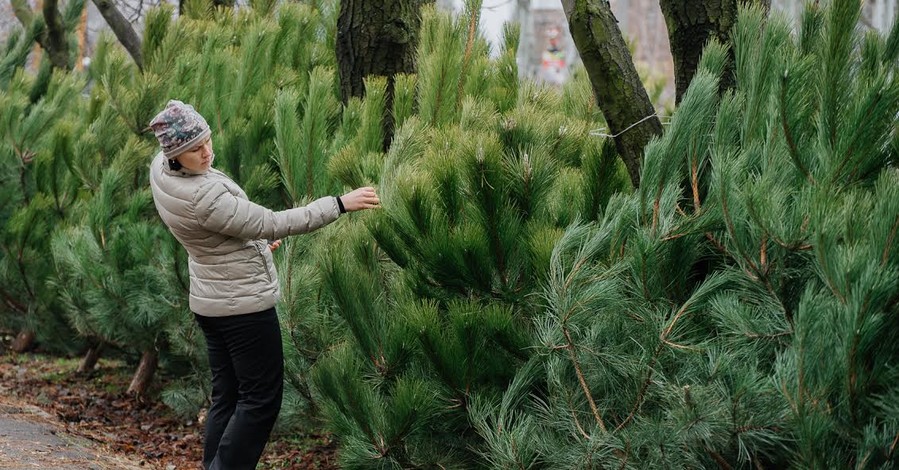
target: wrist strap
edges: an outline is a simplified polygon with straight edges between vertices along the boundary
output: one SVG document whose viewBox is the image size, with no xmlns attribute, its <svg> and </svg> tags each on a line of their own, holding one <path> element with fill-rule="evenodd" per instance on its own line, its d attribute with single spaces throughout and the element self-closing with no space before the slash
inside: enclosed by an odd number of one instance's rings
<svg viewBox="0 0 899 470">
<path fill-rule="evenodd" d="M 339 209 L 339 212 L 342 214 L 347 212 L 340 197 L 338 195 L 336 198 Z"/>
</svg>

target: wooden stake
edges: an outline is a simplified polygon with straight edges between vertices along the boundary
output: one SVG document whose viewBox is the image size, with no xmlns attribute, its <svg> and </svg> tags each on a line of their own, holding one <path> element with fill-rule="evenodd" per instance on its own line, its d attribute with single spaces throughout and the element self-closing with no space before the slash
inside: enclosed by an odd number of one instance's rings
<svg viewBox="0 0 899 470">
<path fill-rule="evenodd" d="M 74 70 L 79 71 L 83 71 L 83 65 L 82 60 L 85 56 L 87 39 L 87 21 L 88 17 L 87 12 L 87 4 L 85 3 L 77 29 L 76 29 L 78 41 L 77 52 Z"/>
</svg>

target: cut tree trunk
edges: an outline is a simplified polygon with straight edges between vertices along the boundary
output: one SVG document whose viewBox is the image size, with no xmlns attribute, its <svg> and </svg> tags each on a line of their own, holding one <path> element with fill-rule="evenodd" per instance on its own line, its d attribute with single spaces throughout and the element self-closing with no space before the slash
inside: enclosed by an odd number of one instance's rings
<svg viewBox="0 0 899 470">
<path fill-rule="evenodd" d="M 618 152 L 625 164 L 634 187 L 639 186 L 640 170 L 644 147 L 652 137 L 662 134 L 662 127 L 647 93 L 638 75 L 630 53 L 607 0 L 563 0 L 563 5 L 574 41 L 585 67 L 598 103 L 612 135 Z"/>
<path fill-rule="evenodd" d="M 736 22 L 739 3 L 754 3 L 770 8 L 770 0 L 660 0 L 660 5 L 666 22 L 675 69 L 676 103 L 680 102 L 696 72 L 704 47 L 710 39 L 715 38 L 724 45 L 730 40 L 730 32 Z M 732 59 L 722 78 L 721 85 L 722 90 L 733 87 Z"/>
<path fill-rule="evenodd" d="M 144 352 L 137 369 L 128 388 L 127 393 L 137 396 L 144 396 L 151 383 L 157 367 L 158 361 L 158 354 L 155 350 L 151 349 Z"/>
<path fill-rule="evenodd" d="M 26 329 L 20 332 L 13 341 L 10 346 L 11 350 L 17 353 L 22 353 L 31 350 L 34 346 L 36 337 L 36 333 L 32 330 Z"/>
<path fill-rule="evenodd" d="M 371 75 L 387 77 L 387 87 L 384 121 L 385 148 L 389 143 L 393 130 L 392 108 L 394 77 L 396 73 L 414 73 L 418 31 L 420 27 L 420 8 L 429 0 L 341 0 L 337 26 L 336 49 L 341 98 L 345 104 L 351 97 L 364 97 L 364 78 Z"/>
<path fill-rule="evenodd" d="M 92 0 L 111 29 L 118 40 L 130 55 L 139 69 L 143 69 L 141 46 L 141 41 L 139 37 L 131 24 L 115 6 L 112 0 Z"/>
<path fill-rule="evenodd" d="M 78 374 L 86 374 L 91 372 L 95 367 L 100 357 L 103 347 L 103 343 L 100 341 L 94 341 L 87 350 L 77 371 Z"/>
</svg>

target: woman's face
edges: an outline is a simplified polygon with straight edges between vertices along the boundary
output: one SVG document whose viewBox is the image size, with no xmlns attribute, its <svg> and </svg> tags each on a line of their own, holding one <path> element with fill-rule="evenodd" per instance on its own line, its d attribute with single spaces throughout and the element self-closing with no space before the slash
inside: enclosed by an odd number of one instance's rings
<svg viewBox="0 0 899 470">
<path fill-rule="evenodd" d="M 212 145 L 211 136 L 193 148 L 179 155 L 176 159 L 183 167 L 196 172 L 206 171 L 211 167 L 214 157 L 212 150 Z"/>
</svg>

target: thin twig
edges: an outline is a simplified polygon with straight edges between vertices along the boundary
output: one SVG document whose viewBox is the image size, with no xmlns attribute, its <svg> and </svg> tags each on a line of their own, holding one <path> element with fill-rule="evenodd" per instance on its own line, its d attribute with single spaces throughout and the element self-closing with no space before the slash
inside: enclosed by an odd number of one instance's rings
<svg viewBox="0 0 899 470">
<path fill-rule="evenodd" d="M 698 215 L 701 210 L 701 207 L 699 194 L 698 181 L 698 162 L 691 159 L 691 187 L 693 195 L 694 205 L 694 213 Z"/>
<path fill-rule="evenodd" d="M 887 240 L 884 248 L 882 258 L 881 267 L 885 266 L 889 258 L 890 250 L 896 235 L 899 228 L 899 216 L 897 216 Z"/>
<path fill-rule="evenodd" d="M 573 341 L 567 327 L 563 326 L 563 332 L 570 347 L 568 348 L 569 354 L 573 363 L 578 380 L 590 406 L 592 412 L 597 423 L 603 432 L 607 432 L 606 427 L 588 387 L 585 378 L 578 360 L 577 359 Z"/>
<path fill-rule="evenodd" d="M 892 460 L 894 452 L 897 446 L 897 443 L 899 443 L 899 433 L 897 433 L 889 449 L 888 457 L 887 460 Z"/>
<path fill-rule="evenodd" d="M 661 351 L 663 343 L 660 343 L 654 352 L 654 353 L 648 366 L 648 371 L 647 376 L 642 385 L 638 393 L 637 398 L 628 416 L 615 428 L 614 432 L 617 432 L 626 426 L 631 421 L 642 404 L 646 392 L 651 381 L 654 370 L 654 366 Z"/>
<path fill-rule="evenodd" d="M 719 466 L 721 468 L 727 470 L 732 470 L 733 468 L 721 455 L 714 451 L 710 449 L 706 449 L 708 453 L 712 458 Z"/>
<path fill-rule="evenodd" d="M 782 76 L 782 83 L 780 101 L 780 106 L 782 126 L 783 132 L 788 145 L 790 156 L 796 166 L 805 176 L 809 183 L 816 184 L 815 180 L 809 171 L 802 162 L 793 136 L 788 124 L 786 114 L 786 87 L 787 75 Z"/>
</svg>

